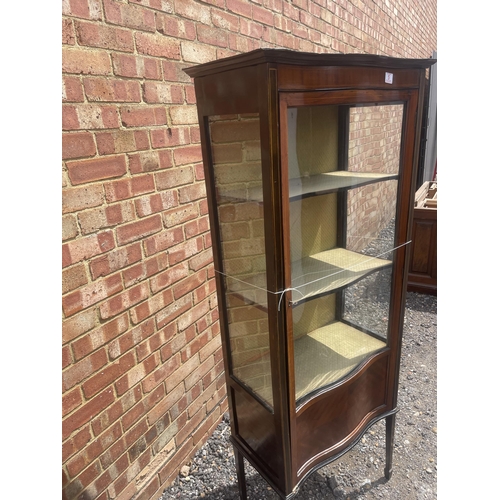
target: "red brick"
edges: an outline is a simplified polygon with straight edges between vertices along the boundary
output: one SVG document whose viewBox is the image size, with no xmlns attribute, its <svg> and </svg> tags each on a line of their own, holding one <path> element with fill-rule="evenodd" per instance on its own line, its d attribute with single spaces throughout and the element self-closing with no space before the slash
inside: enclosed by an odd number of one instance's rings
<svg viewBox="0 0 500 500">
<path fill-rule="evenodd" d="M 116 231 L 118 243 L 120 246 L 146 237 L 162 230 L 162 223 L 160 215 L 155 215 L 150 217 L 118 227 Z"/>
<path fill-rule="evenodd" d="M 118 395 L 120 395 L 136 384 L 140 382 L 158 366 L 159 358 L 156 354 L 153 354 L 122 377 L 116 382 L 115 387 Z M 144 409 L 137 415 L 136 422 L 153 405 L 157 403 L 158 399 L 163 397 L 165 393 L 165 390 L 163 386 L 159 386 L 154 392 L 146 397 L 143 401 L 142 408 Z M 126 415 L 121 419 L 125 429 L 136 423 L 131 421 L 129 415 Z"/>
<path fill-rule="evenodd" d="M 100 2 L 99 0 L 68 0 L 63 2 L 63 6 L 62 13 L 69 16 L 88 19 L 97 20 L 102 19 L 102 12 Z"/>
<path fill-rule="evenodd" d="M 122 434 L 119 423 L 115 425 L 93 441 L 87 444 L 84 450 L 71 459 L 67 464 L 68 471 L 71 477 L 75 477 L 87 466 L 102 454 L 114 442 L 119 439 Z"/>
<path fill-rule="evenodd" d="M 184 70 L 186 64 L 175 61 L 163 60 L 162 65 L 164 80 L 169 81 L 180 84 L 183 83 L 192 83 L 191 79 Z"/>
<path fill-rule="evenodd" d="M 226 0 L 226 5 L 228 10 L 235 13 L 245 17 L 252 18 L 252 4 L 241 0 Z"/>
<path fill-rule="evenodd" d="M 173 59 L 180 60 L 180 45 L 177 40 L 168 38 L 158 34 L 143 33 L 137 32 L 136 35 L 136 41 L 137 51 L 141 54 L 159 57 L 165 57 L 169 59 Z"/>
<path fill-rule="evenodd" d="M 134 78 L 159 79 L 161 78 L 161 64 L 159 60 L 152 58 L 140 57 L 133 55 L 113 53 L 112 57 L 114 72 L 115 76 L 121 76 Z"/>
<path fill-rule="evenodd" d="M 86 425 L 71 438 L 65 441 L 64 441 L 62 449 L 62 459 L 64 463 L 73 455 L 80 450 L 82 450 L 85 446 L 91 439 L 90 426 Z"/>
<path fill-rule="evenodd" d="M 71 45 L 75 45 L 75 34 L 72 21 L 71 19 L 67 19 L 63 18 L 62 21 L 62 43 L 64 44 Z"/>
<path fill-rule="evenodd" d="M 192 258 L 189 262 L 190 269 L 194 271 L 198 271 L 198 270 L 206 267 L 213 263 L 213 256 L 212 249 L 210 248 L 201 252 L 200 252 Z"/>
<path fill-rule="evenodd" d="M 132 174 L 155 171 L 170 168 L 172 165 L 172 153 L 168 150 L 164 150 L 162 151 L 149 151 L 128 155 L 129 161 L 129 169 Z"/>
<path fill-rule="evenodd" d="M 108 346 L 108 355 L 110 359 L 115 359 L 134 347 L 136 345 L 142 342 L 153 334 L 155 330 L 154 325 L 154 321 L 150 319 L 150 320 L 144 322 L 140 325 L 127 331 L 123 334 L 111 341 Z"/>
<path fill-rule="evenodd" d="M 169 111 L 170 117 L 174 125 L 191 124 L 198 124 L 198 117 L 197 113 L 196 106 L 192 105 L 184 105 L 182 106 L 170 106 Z"/>
<path fill-rule="evenodd" d="M 270 26 L 274 26 L 274 13 L 267 8 L 260 7 L 256 5 L 252 5 L 252 16 L 254 20 Z"/>
<path fill-rule="evenodd" d="M 82 473 L 78 478 L 74 480 L 67 486 L 63 492 L 63 500 L 66 500 L 76 498 L 82 498 L 89 497 L 88 491 L 86 490 L 90 485 L 102 472 L 99 462 L 96 461 L 90 466 L 82 472 Z"/>
<path fill-rule="evenodd" d="M 106 198 L 108 202 L 118 201 L 153 192 L 155 188 L 153 175 L 145 174 L 126 179 L 121 180 L 108 183 L 105 186 Z"/>
<path fill-rule="evenodd" d="M 103 468 L 106 469 L 108 468 L 121 457 L 126 450 L 124 439 L 123 438 L 118 440 L 111 446 L 105 451 L 103 453 L 100 457 L 100 462 Z"/>
<path fill-rule="evenodd" d="M 84 100 L 83 86 L 82 83 L 78 77 L 70 76 L 63 76 L 62 83 L 63 83 L 62 92 L 62 96 L 63 102 L 83 102 Z M 75 110 L 73 110 L 74 115 L 76 123 L 78 123 L 78 118 Z"/>
<path fill-rule="evenodd" d="M 125 270 L 122 274 L 125 286 L 128 287 L 146 279 L 163 270 L 168 266 L 168 257 L 166 253 L 155 255 L 155 256 L 149 259 L 144 260 L 135 266 Z"/>
<path fill-rule="evenodd" d="M 206 24 L 211 24 L 210 7 L 200 4 L 194 0 L 175 0 L 175 13 L 181 17 L 185 17 Z"/>
<path fill-rule="evenodd" d="M 163 211 L 178 205 L 177 191 L 170 190 L 147 197 L 142 197 L 138 200 L 136 200 L 136 210 L 138 215 L 142 217 Z"/>
<path fill-rule="evenodd" d="M 181 203 L 186 203 L 201 199 L 206 197 L 205 183 L 197 182 L 197 183 L 179 189 L 179 199 Z"/>
<path fill-rule="evenodd" d="M 204 43 L 221 47 L 228 47 L 228 41 L 227 34 L 222 30 L 210 26 L 206 26 L 202 24 L 198 24 L 196 30 L 197 28 L 197 37 L 198 41 Z"/>
<path fill-rule="evenodd" d="M 93 419 L 91 424 L 94 435 L 99 435 L 113 423 L 117 421 L 126 411 L 137 403 L 142 398 L 142 394 L 140 386 L 138 386 L 128 392 L 117 401 L 108 408 L 98 417 Z"/>
<path fill-rule="evenodd" d="M 136 127 L 160 125 L 165 125 L 167 121 L 166 111 L 164 107 L 121 107 L 120 113 L 123 126 L 128 127 Z"/>
<path fill-rule="evenodd" d="M 81 233 L 84 235 L 95 233 L 107 228 L 112 227 L 124 222 L 130 222 L 136 218 L 133 205 L 130 201 L 104 206 L 106 205 L 101 205 L 98 209 L 87 210 L 78 214 L 78 219 L 80 226 Z"/>
<path fill-rule="evenodd" d="M 75 130 L 80 128 L 79 119 L 77 112 L 76 106 L 64 105 L 62 111 L 62 130 Z"/>
<path fill-rule="evenodd" d="M 128 290 L 122 294 L 118 295 L 100 305 L 100 315 L 103 320 L 108 319 L 130 308 L 148 297 L 148 287 L 144 283 Z"/>
<path fill-rule="evenodd" d="M 201 153 L 201 148 L 199 144 L 195 146 L 190 146 L 178 148 L 174 150 L 174 163 L 178 166 L 200 162 L 202 160 Z"/>
<path fill-rule="evenodd" d="M 102 186 L 95 185 L 91 186 L 87 186 L 75 188 L 64 189 L 62 193 L 62 199 L 63 213 L 67 213 L 76 212 L 90 208 L 100 206 L 104 201 L 104 195 Z"/>
<path fill-rule="evenodd" d="M 180 356 L 174 356 L 164 363 L 150 375 L 143 380 L 142 385 L 143 390 L 146 394 L 151 391 L 159 384 L 172 374 L 180 365 Z"/>
<path fill-rule="evenodd" d="M 87 284 L 88 280 L 86 275 L 85 266 L 82 264 L 77 265 L 64 270 L 62 274 L 62 293 L 64 294 L 69 292 L 83 285 Z"/>
<path fill-rule="evenodd" d="M 185 425 L 182 426 L 178 432 L 175 437 L 175 441 L 178 447 L 179 447 L 183 444 L 185 440 L 189 438 L 196 428 L 202 423 L 203 419 L 206 415 L 206 410 L 201 409 L 200 411 L 187 421 Z M 192 445 L 191 440 L 187 440 L 189 441 Z"/>
<path fill-rule="evenodd" d="M 84 79 L 84 90 L 88 100 L 90 101 L 109 102 L 141 102 L 141 97 L 140 84 L 136 81 L 112 79 L 96 78 L 89 77 Z"/>
<path fill-rule="evenodd" d="M 62 330 L 62 340 L 64 344 L 91 330 L 96 324 L 97 318 L 94 311 L 90 310 L 82 313 L 72 318 L 63 321 Z"/>
<path fill-rule="evenodd" d="M 253 38 L 260 39 L 264 39 L 265 27 L 258 23 L 244 19 L 240 19 L 241 26 L 240 30 L 242 35 L 245 35 Z"/>
<path fill-rule="evenodd" d="M 88 75 L 109 75 L 112 73 L 111 68 L 111 62 L 108 54 L 103 51 L 89 50 L 78 48 L 63 48 L 62 55 L 62 69 L 63 73 L 81 74 Z"/>
<path fill-rule="evenodd" d="M 135 324 L 139 323 L 150 316 L 165 308 L 167 305 L 172 304 L 173 300 L 173 296 L 171 290 L 167 290 L 163 292 L 155 295 L 148 300 L 144 302 L 130 311 L 131 320 Z"/>
<path fill-rule="evenodd" d="M 239 30 L 239 17 L 235 15 L 230 14 L 223 11 L 213 10 L 212 13 L 212 22 L 215 27 L 224 29 L 229 31 L 238 32 Z"/>
<path fill-rule="evenodd" d="M 77 239 L 64 244 L 63 247 L 66 251 L 65 253 L 67 260 L 63 262 L 63 267 L 76 263 L 94 256 L 108 251 L 115 247 L 114 243 L 112 231 L 107 231 L 95 235 Z"/>
<path fill-rule="evenodd" d="M 118 379 L 122 375 L 135 365 L 135 359 L 133 353 L 127 353 L 116 362 L 108 365 L 97 374 L 88 379 L 82 386 L 83 391 L 86 398 L 89 399 L 98 393 Z"/>
<path fill-rule="evenodd" d="M 196 30 L 195 25 L 192 21 L 188 21 L 176 16 L 158 14 L 156 17 L 156 27 L 157 31 L 167 36 L 178 39 L 180 38 L 190 40 L 194 40 L 196 37 Z"/>
<path fill-rule="evenodd" d="M 62 137 L 62 160 L 86 157 L 95 155 L 96 149 L 92 134 L 83 132 L 85 133 L 64 133 Z"/>
<path fill-rule="evenodd" d="M 187 328 L 194 323 L 205 314 L 209 311 L 209 301 L 204 301 L 191 309 L 191 310 L 184 314 L 178 320 L 178 326 L 181 331 Z"/>
<path fill-rule="evenodd" d="M 62 351 L 62 369 L 64 369 L 70 365 L 73 361 L 71 355 L 71 353 L 68 346 L 63 346 Z"/>
<path fill-rule="evenodd" d="M 176 324 L 174 322 L 173 324 L 167 325 L 167 327 L 162 330 L 156 332 L 146 341 L 137 346 L 136 351 L 137 356 L 138 360 L 142 360 L 148 356 L 152 353 L 158 350 L 161 346 L 169 341 L 176 334 L 177 330 Z"/>
<path fill-rule="evenodd" d="M 63 382 L 63 393 L 74 387 L 74 386 L 100 369 L 106 364 L 107 358 L 105 350 L 102 349 L 74 364 L 66 370 L 64 370 L 62 378 Z"/>
<path fill-rule="evenodd" d="M 124 29 L 116 28 L 106 25 L 79 21 L 75 21 L 75 29 L 77 34 L 77 38 L 80 45 L 85 46 L 95 47 L 121 51 L 126 52 L 134 52 L 134 45 L 132 33 L 128 30 Z"/>
<path fill-rule="evenodd" d="M 100 132 L 96 134 L 96 141 L 99 154 L 106 155 L 120 153 L 132 152 L 149 149 L 149 141 L 147 131 L 139 130 L 118 130 L 120 131 L 106 132 Z"/>
<path fill-rule="evenodd" d="M 113 0 L 104 0 L 105 15 L 108 22 L 122 26 L 148 31 L 155 31 L 155 16 L 154 12 L 141 6 L 130 5 L 117 2 Z"/>
<path fill-rule="evenodd" d="M 101 276 L 105 276 L 140 261 L 142 258 L 141 246 L 139 242 L 126 247 L 117 249 L 101 257 L 99 257 L 91 261 L 90 268 L 93 280 Z"/>
<path fill-rule="evenodd" d="M 155 177 L 158 189 L 172 189 L 180 185 L 189 184 L 193 183 L 194 179 L 193 171 L 192 167 L 188 166 L 188 167 L 175 168 L 169 169 L 163 172 L 156 174 Z"/>
<path fill-rule="evenodd" d="M 180 331 L 172 338 L 171 342 L 164 344 L 160 350 L 161 357 L 162 361 L 169 359 L 172 355 L 177 353 L 177 352 L 181 351 L 181 362 L 183 363 L 189 359 L 183 356 L 183 351 L 184 347 L 194 339 L 196 335 L 196 329 L 193 324 L 193 326 L 182 331 Z"/>
<path fill-rule="evenodd" d="M 76 388 L 71 391 L 63 396 L 62 403 L 62 408 L 63 412 L 62 415 L 63 417 L 69 413 L 82 404 L 83 400 L 79 388 Z"/>
<path fill-rule="evenodd" d="M 184 243 L 174 248 L 169 251 L 169 264 L 172 266 L 179 262 L 187 259 L 192 256 L 197 254 L 201 251 L 203 247 L 202 238 L 198 238 L 194 239 L 188 240 Z"/>
<path fill-rule="evenodd" d="M 197 203 L 193 203 L 188 205 L 185 204 L 173 210 L 164 213 L 163 216 L 164 223 L 166 227 L 173 227 L 183 223 L 190 220 L 198 218 L 200 214 Z"/>
<path fill-rule="evenodd" d="M 151 133 L 151 140 L 153 148 L 160 148 L 171 147 L 181 145 L 190 144 L 190 135 L 188 127 L 182 127 L 172 128 L 167 128 L 152 130 Z"/>
<path fill-rule="evenodd" d="M 206 280 L 206 272 L 207 271 L 203 270 L 190 276 L 174 286 L 173 289 L 174 297 L 176 300 L 180 297 L 192 291 L 199 286 L 201 286 Z"/>
<path fill-rule="evenodd" d="M 186 295 L 167 307 L 161 310 L 156 316 L 157 327 L 160 329 L 167 325 L 172 321 L 178 317 L 183 313 L 189 310 L 192 306 L 192 302 L 190 296 Z"/>
<path fill-rule="evenodd" d="M 124 155 L 117 155 L 108 157 L 88 160 L 74 161 L 67 163 L 68 173 L 70 179 L 73 185 L 75 185 L 122 176 L 126 173 L 126 163 Z"/>
<path fill-rule="evenodd" d="M 146 256 L 150 256 L 161 251 L 163 251 L 185 240 L 182 229 L 177 227 L 169 230 L 163 231 L 161 233 L 149 238 L 144 241 Z"/>
<path fill-rule="evenodd" d="M 164 82 L 158 82 L 144 82 L 143 89 L 144 102 L 152 104 L 158 103 L 167 104 L 179 104 L 183 103 L 184 99 L 182 88 L 182 86 Z"/>
<path fill-rule="evenodd" d="M 153 293 L 156 293 L 166 287 L 171 285 L 176 282 L 184 278 L 188 275 L 188 267 L 186 263 L 183 263 L 174 267 L 170 267 L 165 271 L 153 277 L 150 281 L 150 286 Z"/>
<path fill-rule="evenodd" d="M 114 399 L 113 391 L 110 389 L 102 392 L 73 413 L 64 420 L 62 425 L 63 431 L 63 439 L 65 439 L 76 430 L 80 428 L 112 403 Z"/>
<path fill-rule="evenodd" d="M 95 304 L 100 301 L 105 299 L 116 293 L 120 292 L 123 288 L 119 276 L 113 276 L 90 284 L 82 288 L 63 297 L 63 310 L 66 316 L 68 317 Z"/>
<path fill-rule="evenodd" d="M 209 220 L 207 216 L 205 216 L 186 224 L 184 229 L 185 233 L 187 239 L 200 235 L 200 234 L 208 232 L 210 228 L 209 225 Z"/>
<path fill-rule="evenodd" d="M 128 317 L 126 314 L 109 322 L 93 330 L 86 335 L 72 343 L 72 349 L 75 359 L 79 360 L 88 355 L 127 331 L 129 324 Z"/>
<path fill-rule="evenodd" d="M 110 129 L 119 127 L 119 116 L 116 106 L 110 105 L 101 106 L 96 104 L 83 104 L 73 106 L 76 115 L 78 124 L 76 129 L 100 129 L 105 128 Z"/>
</svg>

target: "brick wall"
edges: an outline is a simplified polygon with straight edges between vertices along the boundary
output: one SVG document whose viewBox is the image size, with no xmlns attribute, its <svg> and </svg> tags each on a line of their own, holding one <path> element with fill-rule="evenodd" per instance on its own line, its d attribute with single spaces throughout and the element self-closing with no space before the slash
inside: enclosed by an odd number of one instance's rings
<svg viewBox="0 0 500 500">
<path fill-rule="evenodd" d="M 181 68 L 261 47 L 282 47 L 304 51 L 363 52 L 405 57 L 429 57 L 436 46 L 436 1 L 282 0 L 63 0 L 62 18 L 63 230 L 63 349 L 63 497 L 67 499 L 155 499 L 211 433 L 227 407 L 224 384 L 208 218 L 193 85 Z"/>
</svg>

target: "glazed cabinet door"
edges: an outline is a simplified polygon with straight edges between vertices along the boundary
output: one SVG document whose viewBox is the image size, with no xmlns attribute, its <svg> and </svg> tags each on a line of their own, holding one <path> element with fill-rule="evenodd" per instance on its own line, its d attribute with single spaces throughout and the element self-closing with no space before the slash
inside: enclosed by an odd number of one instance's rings
<svg viewBox="0 0 500 500">
<path fill-rule="evenodd" d="M 367 91 L 359 92 L 339 91 L 282 94 L 280 102 L 283 208 L 283 223 L 285 230 L 285 287 L 289 290 L 286 303 L 287 335 L 289 362 L 293 457 L 298 479 L 315 465 L 340 452 L 375 418 L 390 410 L 388 401 L 391 349 L 398 345 L 390 340 L 400 325 L 390 321 L 393 309 L 394 285 L 401 277 L 406 244 L 406 222 L 399 220 L 402 182 L 409 183 L 412 175 L 406 174 L 402 139 L 405 135 L 405 111 L 411 91 Z"/>
</svg>

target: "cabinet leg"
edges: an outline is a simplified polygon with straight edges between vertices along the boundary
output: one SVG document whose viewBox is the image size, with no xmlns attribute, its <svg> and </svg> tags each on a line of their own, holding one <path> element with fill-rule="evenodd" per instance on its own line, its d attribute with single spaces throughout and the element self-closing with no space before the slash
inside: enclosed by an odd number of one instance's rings
<svg viewBox="0 0 500 500">
<path fill-rule="evenodd" d="M 392 414 L 386 418 L 386 466 L 384 471 L 386 479 L 390 479 L 392 475 L 393 453 L 394 444 L 395 428 L 395 421 L 396 415 Z"/>
<path fill-rule="evenodd" d="M 247 500 L 247 494 L 245 477 L 244 464 L 244 458 L 234 445 L 233 446 L 237 476 L 238 486 L 239 490 L 240 500 Z"/>
</svg>

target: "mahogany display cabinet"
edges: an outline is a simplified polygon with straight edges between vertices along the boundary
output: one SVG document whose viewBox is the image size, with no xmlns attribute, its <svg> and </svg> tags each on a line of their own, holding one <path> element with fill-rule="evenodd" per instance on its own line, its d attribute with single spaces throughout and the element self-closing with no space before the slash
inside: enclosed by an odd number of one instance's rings
<svg viewBox="0 0 500 500">
<path fill-rule="evenodd" d="M 185 69 L 194 78 L 207 192 L 231 427 L 231 441 L 234 446 L 240 497 L 247 499 L 243 464 L 245 457 L 283 499 L 291 499 L 309 474 L 351 449 L 374 422 L 386 419 L 386 478 L 391 476 L 401 343 L 410 246 L 411 225 L 426 70 L 435 60 L 410 60 L 371 55 L 313 54 L 277 49 L 261 49 Z"/>
</svg>

